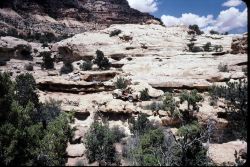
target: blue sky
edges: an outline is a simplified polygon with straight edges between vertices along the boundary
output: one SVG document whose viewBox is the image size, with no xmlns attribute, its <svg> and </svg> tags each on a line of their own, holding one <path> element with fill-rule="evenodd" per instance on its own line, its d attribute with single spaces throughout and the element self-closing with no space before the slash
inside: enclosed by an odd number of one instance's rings
<svg viewBox="0 0 250 167">
<path fill-rule="evenodd" d="M 165 25 L 168 26 L 183 24 L 185 25 L 192 24 L 198 24 L 201 29 L 205 31 L 208 31 L 212 29 L 221 32 L 238 33 L 242 33 L 247 32 L 247 8 L 244 2 L 240 0 L 128 0 L 131 7 L 143 12 L 147 12 L 159 18 L 161 18 Z"/>
</svg>

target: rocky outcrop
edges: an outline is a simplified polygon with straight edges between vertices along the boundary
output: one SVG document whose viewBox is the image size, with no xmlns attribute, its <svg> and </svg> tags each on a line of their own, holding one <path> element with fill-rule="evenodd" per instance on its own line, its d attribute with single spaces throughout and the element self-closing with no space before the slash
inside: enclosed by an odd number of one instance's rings
<svg viewBox="0 0 250 167">
<path fill-rule="evenodd" d="M 234 155 L 236 150 L 239 153 L 240 150 L 245 148 L 247 147 L 247 143 L 244 141 L 240 141 L 236 140 L 238 141 L 232 141 L 227 143 L 217 144 L 209 144 L 208 153 L 209 158 L 214 162 L 216 166 L 223 166 L 228 165 L 232 166 L 236 165 L 235 161 L 235 157 Z"/>
<path fill-rule="evenodd" d="M 32 59 L 31 52 L 32 49 L 30 44 L 27 41 L 12 37 L 1 37 L 0 40 L 0 61 L 8 61 L 13 58 L 16 59 Z"/>
<path fill-rule="evenodd" d="M 131 8 L 126 0 L 52 0 L 54 1 L 48 0 L 43 1 L 39 0 L 12 0 L 8 1 L 1 1 L 0 6 L 0 35 L 6 35 L 19 36 L 33 40 L 48 41 L 58 40 L 72 34 L 83 32 L 87 30 L 101 29 L 112 24 L 139 23 L 144 23 L 148 20 L 157 20 L 161 23 L 160 19 L 155 18 L 149 14 L 143 13 Z"/>
<path fill-rule="evenodd" d="M 196 53 L 184 52 L 190 37 L 188 34 L 188 28 L 184 26 L 168 27 L 153 24 L 147 25 L 138 25 L 126 24 L 124 25 L 112 25 L 108 28 L 97 32 L 87 32 L 73 36 L 73 37 L 59 42 L 54 45 L 59 48 L 66 47 L 71 50 L 65 54 L 73 58 L 76 54 L 78 59 L 94 59 L 96 50 L 101 50 L 104 54 L 114 65 L 113 67 L 121 68 L 123 72 L 130 76 L 132 80 L 140 82 L 142 81 L 147 83 L 155 88 L 164 90 L 169 89 L 197 89 L 200 91 L 207 91 L 211 85 L 216 82 L 223 82 L 228 81 L 233 78 L 246 77 L 237 73 L 242 69 L 236 64 L 248 61 L 246 55 L 233 56 L 226 52 L 230 51 L 232 36 L 224 36 L 220 38 L 213 39 L 208 37 L 205 35 L 197 36 L 197 45 L 201 46 L 211 41 L 212 45 L 222 45 L 226 54 L 218 55 L 213 55 L 213 52 Z M 228 65 L 229 72 L 220 72 L 218 68 L 219 64 L 223 62 Z M 115 36 L 110 37 L 110 33 L 115 30 L 119 30 L 122 32 Z"/>
<path fill-rule="evenodd" d="M 83 144 L 77 144 L 71 145 L 69 144 L 66 151 L 69 157 L 79 157 L 83 156 L 84 153 L 86 149 L 85 148 Z"/>
<path fill-rule="evenodd" d="M 88 82 L 99 81 L 104 82 L 102 81 L 107 81 L 114 78 L 118 73 L 119 75 L 119 72 L 113 71 L 90 71 L 82 72 L 81 70 L 80 74 L 82 75 L 81 79 Z"/>
<path fill-rule="evenodd" d="M 61 78 L 55 77 L 50 77 L 52 78 L 48 78 L 40 79 L 36 80 L 37 84 L 39 89 L 45 91 L 59 92 L 76 93 L 92 93 L 106 91 L 110 91 L 115 89 L 114 86 L 99 82 L 93 82 L 79 81 L 73 82 L 75 81 L 69 81 Z"/>
<path fill-rule="evenodd" d="M 248 45 L 248 33 L 244 33 L 242 37 L 236 37 L 232 39 L 231 49 L 232 49 L 231 53 L 233 54 L 237 54 L 239 53 L 243 54 L 247 53 Z"/>
</svg>

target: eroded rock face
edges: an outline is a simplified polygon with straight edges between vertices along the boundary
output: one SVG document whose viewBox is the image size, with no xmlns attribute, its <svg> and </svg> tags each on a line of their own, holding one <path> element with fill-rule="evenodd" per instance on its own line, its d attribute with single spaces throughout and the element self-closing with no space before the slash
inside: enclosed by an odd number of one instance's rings
<svg viewBox="0 0 250 167">
<path fill-rule="evenodd" d="M 18 36 L 18 34 L 23 37 L 31 39 L 35 38 L 43 40 L 45 36 L 48 40 L 55 40 L 59 35 L 61 39 L 68 36 L 68 35 L 83 32 L 87 30 L 101 29 L 110 25 L 111 24 L 138 23 L 143 23 L 149 20 L 157 20 L 153 16 L 143 13 L 131 8 L 126 0 L 62 0 L 47 0 L 43 1 L 39 0 L 14 0 L 9 1 L 1 1 L 0 6 L 0 19 L 4 21 L 0 25 L 1 29 L 0 34 L 5 35 L 11 35 Z M 162 22 L 158 19 L 159 22 Z"/>
<path fill-rule="evenodd" d="M 32 58 L 31 54 L 31 50 L 32 48 L 30 44 L 27 41 L 20 39 L 12 37 L 1 37 L 0 40 L 0 61 L 8 61 L 12 58 L 17 59 L 30 59 Z"/>
<path fill-rule="evenodd" d="M 105 91 L 109 91 L 114 90 L 114 86 L 110 85 L 107 85 L 104 83 L 91 82 L 81 81 L 73 82 L 75 81 L 67 81 L 67 80 L 56 77 L 52 77 L 50 78 L 38 79 L 37 82 L 38 87 L 40 90 L 47 91 L 59 92 L 78 93 L 83 92 L 87 93 L 91 93 Z"/>
<path fill-rule="evenodd" d="M 188 34 L 188 28 L 184 26 L 168 27 L 153 24 L 147 25 L 139 25 L 125 24 L 123 25 L 113 25 L 108 28 L 98 32 L 88 32 L 76 35 L 71 38 L 56 43 L 55 46 L 59 47 L 65 47 L 69 48 L 71 57 L 78 56 L 77 59 L 90 57 L 94 58 L 96 50 L 100 50 L 103 51 L 104 55 L 119 64 L 119 65 L 115 67 L 120 67 L 122 71 L 130 76 L 132 80 L 140 82 L 145 82 L 158 89 L 197 89 L 201 91 L 206 91 L 212 85 L 217 82 L 223 82 L 238 78 L 244 78 L 245 76 L 239 73 L 241 70 L 240 64 L 247 61 L 247 57 L 245 54 L 234 56 L 228 53 L 231 49 L 231 44 L 232 36 L 218 36 L 216 38 L 206 34 L 196 37 L 196 45 L 200 47 L 210 41 L 213 45 L 223 45 L 223 51 L 227 54 L 217 55 L 213 55 L 215 52 L 205 52 L 195 53 L 183 51 L 187 48 L 187 44 L 191 38 Z M 229 72 L 220 72 L 218 68 L 220 63 L 228 64 Z M 119 35 L 110 37 L 109 34 L 115 30 L 122 30 Z"/>
<path fill-rule="evenodd" d="M 220 166 L 229 165 L 231 166 L 235 165 L 235 155 L 234 157 L 235 151 L 239 152 L 240 150 L 245 148 L 247 147 L 247 143 L 244 141 L 240 141 L 236 140 L 238 141 L 232 141 L 227 143 L 217 144 L 209 144 L 208 155 L 215 164 L 216 165 Z"/>
<path fill-rule="evenodd" d="M 69 157 L 79 157 L 83 156 L 84 153 L 86 149 L 85 148 L 83 144 L 75 144 L 73 145 L 68 145 L 67 149 L 66 151 Z"/>
<path fill-rule="evenodd" d="M 234 54 L 242 53 L 241 54 L 247 53 L 248 45 L 248 33 L 245 33 L 244 35 L 243 33 L 243 37 L 236 37 L 232 39 L 231 49 L 232 49 L 231 53 Z"/>
</svg>

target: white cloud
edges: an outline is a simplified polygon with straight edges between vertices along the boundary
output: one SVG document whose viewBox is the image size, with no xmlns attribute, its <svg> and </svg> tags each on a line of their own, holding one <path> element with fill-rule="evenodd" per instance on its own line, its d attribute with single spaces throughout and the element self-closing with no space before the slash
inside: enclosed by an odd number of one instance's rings
<svg viewBox="0 0 250 167">
<path fill-rule="evenodd" d="M 207 31 L 214 30 L 220 32 L 224 32 L 233 30 L 246 27 L 247 25 L 247 8 L 245 8 L 242 12 L 238 9 L 234 7 L 230 7 L 229 9 L 221 11 L 217 18 L 213 20 L 213 15 L 201 16 L 194 14 L 190 13 L 186 13 L 182 14 L 182 16 L 178 18 L 173 16 L 168 16 L 164 15 L 160 18 L 166 26 L 181 25 L 187 25 L 197 24 L 202 30 L 206 32 Z"/>
<path fill-rule="evenodd" d="M 240 28 L 247 26 L 247 8 L 245 8 L 245 10 L 241 12 L 236 8 L 232 7 L 228 9 L 220 12 L 219 16 L 217 17 L 216 22 L 214 25 L 216 30 L 222 32 L 229 31 L 233 29 Z"/>
<path fill-rule="evenodd" d="M 228 1 L 223 3 L 222 6 L 230 7 L 234 7 L 238 6 L 242 4 L 242 1 L 240 0 L 228 0 Z"/>
<path fill-rule="evenodd" d="M 185 13 L 179 18 L 172 16 L 167 15 L 163 15 L 161 18 L 161 19 L 166 26 L 181 25 L 191 25 L 196 24 L 201 28 L 202 28 L 214 22 L 213 17 L 213 15 L 209 15 L 205 17 L 206 16 L 200 16 L 195 14 L 189 13 Z"/>
<path fill-rule="evenodd" d="M 155 0 L 127 0 L 131 8 L 133 8 L 145 13 L 152 13 L 158 10 L 157 3 L 157 1 Z"/>
</svg>

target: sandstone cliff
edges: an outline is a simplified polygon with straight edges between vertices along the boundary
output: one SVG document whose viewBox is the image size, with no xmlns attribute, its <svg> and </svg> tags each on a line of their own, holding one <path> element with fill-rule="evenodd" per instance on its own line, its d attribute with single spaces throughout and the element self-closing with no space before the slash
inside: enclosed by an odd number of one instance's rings
<svg viewBox="0 0 250 167">
<path fill-rule="evenodd" d="M 112 24 L 118 24 L 135 23 L 137 24 L 144 23 L 148 20 L 153 19 L 159 20 L 146 13 L 142 13 L 136 10 L 131 8 L 126 0 L 61 0 L 63 1 L 57 0 L 11 0 L 9 1 L 0 1 L 0 36 L 10 35 L 28 39 L 30 40 L 49 41 L 60 40 L 61 38 L 86 31 L 104 28 Z"/>
</svg>

